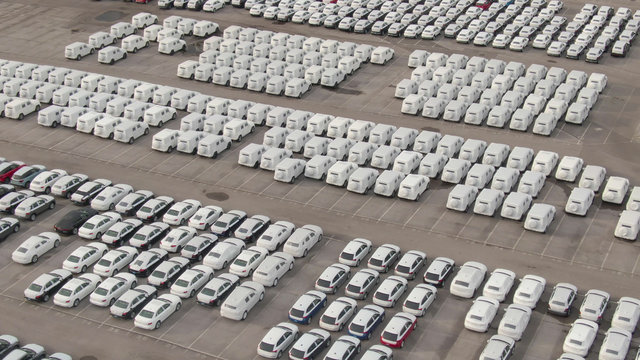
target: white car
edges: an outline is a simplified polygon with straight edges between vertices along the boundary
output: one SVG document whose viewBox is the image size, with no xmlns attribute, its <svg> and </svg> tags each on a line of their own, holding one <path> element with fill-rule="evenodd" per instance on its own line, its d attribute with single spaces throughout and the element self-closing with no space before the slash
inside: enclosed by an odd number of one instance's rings
<svg viewBox="0 0 640 360">
<path fill-rule="evenodd" d="M 270 329 L 258 344 L 257 351 L 258 355 L 267 358 L 280 358 L 281 356 L 292 343 L 298 339 L 299 335 L 299 331 L 297 326 L 286 322 L 282 322 Z"/>
<path fill-rule="evenodd" d="M 451 294 L 457 296 L 465 298 L 473 298 L 477 290 L 485 277 L 487 269 L 484 264 L 473 261 L 468 261 L 462 265 L 460 269 L 452 281 L 450 288 Z"/>
<path fill-rule="evenodd" d="M 609 303 L 610 295 L 606 292 L 599 290 L 591 289 L 586 293 L 580 308 L 580 318 L 600 323 L 603 315 Z"/>
<path fill-rule="evenodd" d="M 161 325 L 169 316 L 177 311 L 181 308 L 182 302 L 180 298 L 171 294 L 163 294 L 146 304 L 134 319 L 134 325 L 139 328 L 150 330 L 154 329 L 158 329 Z"/>
<path fill-rule="evenodd" d="M 98 51 L 98 62 L 100 63 L 112 65 L 116 62 L 127 58 L 127 51 L 119 47 L 113 46 L 108 46 Z"/>
<path fill-rule="evenodd" d="M 246 281 L 236 287 L 223 303 L 220 309 L 220 315 L 223 317 L 234 320 L 245 320 L 249 312 L 258 302 L 263 300 L 265 291 L 262 285 L 252 281 Z"/>
<path fill-rule="evenodd" d="M 89 299 L 92 304 L 97 306 L 104 307 L 111 306 L 116 300 L 118 298 L 128 290 L 136 287 L 137 283 L 135 275 L 126 273 L 122 273 L 111 277 L 106 278 L 92 293 Z"/>
<path fill-rule="evenodd" d="M 84 274 L 67 282 L 56 294 L 53 299 L 54 304 L 63 307 L 77 307 L 83 299 L 91 294 L 102 281 L 101 277 L 95 274 L 89 274 Z"/>
<path fill-rule="evenodd" d="M 205 257 L 202 263 L 216 270 L 226 268 L 227 264 L 231 262 L 245 247 L 245 243 L 241 240 L 233 238 L 229 238 L 215 245 L 215 246 Z"/>
<path fill-rule="evenodd" d="M 585 357 L 588 353 L 598 332 L 598 324 L 589 320 L 579 319 L 574 322 L 565 338 L 563 346 L 563 350 L 565 353 L 569 353 Z"/>
<path fill-rule="evenodd" d="M 332 264 L 323 271 L 318 278 L 315 283 L 315 289 L 326 293 L 335 294 L 340 286 L 346 282 L 349 278 L 351 274 L 350 267 L 343 264 Z"/>
<path fill-rule="evenodd" d="M 36 216 L 48 210 L 54 209 L 56 204 L 55 200 L 52 196 L 46 195 L 37 195 L 39 196 L 30 197 L 21 202 L 17 205 L 13 211 L 14 215 L 21 218 L 28 219 L 35 222 Z"/>
<path fill-rule="evenodd" d="M 39 174 L 32 180 L 30 184 L 29 189 L 37 193 L 41 193 L 48 194 L 51 192 L 52 188 L 57 181 L 62 177 L 67 175 L 67 171 L 59 169 L 54 169 L 49 171 L 45 171 Z"/>
<path fill-rule="evenodd" d="M 190 265 L 190 260 L 179 256 L 164 261 L 155 268 L 147 280 L 148 284 L 155 286 L 157 288 L 170 288 L 174 280 L 184 272 Z"/>
<path fill-rule="evenodd" d="M 44 255 L 49 251 L 59 246 L 61 241 L 58 234 L 51 232 L 44 232 L 37 235 L 31 236 L 24 241 L 12 254 L 12 260 L 17 263 L 24 264 L 36 263 L 40 257 Z"/>
<path fill-rule="evenodd" d="M 188 226 L 189 226 L 199 230 L 204 230 L 210 227 L 223 213 L 223 209 L 217 206 L 210 205 L 199 208 L 189 219 Z"/>
<path fill-rule="evenodd" d="M 320 327 L 329 331 L 341 331 L 357 310 L 357 302 L 353 299 L 345 297 L 339 297 L 330 304 L 321 316 L 319 323 Z"/>
<path fill-rule="evenodd" d="M 514 304 L 526 306 L 532 309 L 535 309 L 536 305 L 542 294 L 546 285 L 546 280 L 540 276 L 530 275 L 525 275 L 518 286 L 515 291 L 513 300 Z"/>
<path fill-rule="evenodd" d="M 394 269 L 394 274 L 403 277 L 407 279 L 415 279 L 416 275 L 425 264 L 426 262 L 426 254 L 420 251 L 414 250 L 410 250 L 402 256 L 398 263 Z"/>
<path fill-rule="evenodd" d="M 464 326 L 469 330 L 480 332 L 487 332 L 489 327 L 497 312 L 499 307 L 499 302 L 494 299 L 481 296 L 474 300 L 472 305 L 465 317 Z"/>
<path fill-rule="evenodd" d="M 71 197 L 72 193 L 88 180 L 88 176 L 83 174 L 75 173 L 77 174 L 63 176 L 57 179 L 51 188 L 51 194 L 67 198 Z"/>
<path fill-rule="evenodd" d="M 515 342 L 512 338 L 500 335 L 493 335 L 488 341 L 481 354 L 479 358 L 481 360 L 491 360 L 495 359 L 504 360 L 511 358 L 515 347 Z"/>
<path fill-rule="evenodd" d="M 313 225 L 305 225 L 295 230 L 285 243 L 283 247 L 283 251 L 292 255 L 295 257 L 306 257 L 311 248 L 321 240 L 323 235 L 323 231 L 320 227 Z"/>
<path fill-rule="evenodd" d="M 129 194 L 124 197 L 116 204 L 115 209 L 118 213 L 125 215 L 135 215 L 135 212 L 148 200 L 154 197 L 153 192 L 145 190 L 140 190 Z"/>
<path fill-rule="evenodd" d="M 186 51 L 186 42 L 183 40 L 170 37 L 171 38 L 164 38 L 158 42 L 158 52 L 164 54 L 172 55 L 179 51 Z"/>
<path fill-rule="evenodd" d="M 277 252 L 265 258 L 256 269 L 253 274 L 253 281 L 257 282 L 265 286 L 276 286 L 281 278 L 289 271 L 293 269 L 295 260 L 292 255 L 281 252 Z"/>
<path fill-rule="evenodd" d="M 402 307 L 402 311 L 417 316 L 423 316 L 436 298 L 437 296 L 437 290 L 434 286 L 427 284 L 418 284 L 409 294 L 405 300 Z"/>
<path fill-rule="evenodd" d="M 430 284 L 437 287 L 443 287 L 447 277 L 453 272 L 455 264 L 454 260 L 444 257 L 436 257 L 431 263 L 425 272 L 423 279 L 426 283 Z"/>
<path fill-rule="evenodd" d="M 116 185 L 110 186 L 101 191 L 91 202 L 91 207 L 96 210 L 101 211 L 113 211 L 117 203 L 121 200 L 127 195 L 133 192 L 133 188 L 129 185 L 125 184 L 118 184 Z"/>
<path fill-rule="evenodd" d="M 229 272 L 238 276 L 243 277 L 248 277 L 252 276 L 255 270 L 266 257 L 270 253 L 266 249 L 256 246 L 251 247 L 242 251 L 231 264 L 229 268 Z"/>
<path fill-rule="evenodd" d="M 607 332 L 599 352 L 599 359 L 604 360 L 624 360 L 627 356 L 633 335 L 630 331 L 612 327 Z"/>
<path fill-rule="evenodd" d="M 99 242 L 94 242 L 81 246 L 77 248 L 64 260 L 62 268 L 74 273 L 83 273 L 92 265 L 108 252 L 108 248 L 107 245 Z"/>
<path fill-rule="evenodd" d="M 129 244 L 134 247 L 138 248 L 145 249 L 149 248 L 152 244 L 162 239 L 166 235 L 170 228 L 167 224 L 160 222 L 155 222 L 149 225 L 145 225 L 136 232 L 129 240 Z"/>
<path fill-rule="evenodd" d="M 140 277 L 145 277 L 151 274 L 156 267 L 163 261 L 168 259 L 168 252 L 162 249 L 157 248 L 153 248 L 142 252 L 136 257 L 136 259 L 129 264 L 128 269 L 129 273 L 133 274 Z"/>
<path fill-rule="evenodd" d="M 138 254 L 138 251 L 134 248 L 130 246 L 124 246 L 110 251 L 106 254 L 94 265 L 93 272 L 98 275 L 107 277 L 116 275 L 120 271 L 132 262 Z"/>
<path fill-rule="evenodd" d="M 160 248 L 161 248 L 169 252 L 180 252 L 186 243 L 190 240 L 197 235 L 197 231 L 191 227 L 185 226 L 181 226 L 171 230 L 160 242 Z"/>
<path fill-rule="evenodd" d="M 401 253 L 401 249 L 397 245 L 391 244 L 383 244 L 372 254 L 367 263 L 367 267 L 374 270 L 386 273 L 390 269 L 391 269 L 396 260 L 400 257 Z"/>
<path fill-rule="evenodd" d="M 498 335 L 507 336 L 516 341 L 521 340 L 523 334 L 529 322 L 532 310 L 529 307 L 515 304 L 512 304 L 507 307 L 498 327 Z"/>
<path fill-rule="evenodd" d="M 515 281 L 516 274 L 512 271 L 506 269 L 502 269 L 498 268 L 500 269 L 496 269 L 492 272 L 483 289 L 483 296 L 487 297 L 492 298 L 500 302 L 504 301 L 506 296 L 511 289 Z"/>
<path fill-rule="evenodd" d="M 121 221 L 122 218 L 120 214 L 113 212 L 106 212 L 102 214 L 95 215 L 89 219 L 82 225 L 78 231 L 78 235 L 83 238 L 92 240 L 101 238 L 104 233 L 113 225 L 117 222 Z"/>
<path fill-rule="evenodd" d="M 612 327 L 614 327 L 626 330 L 632 332 L 635 330 L 637 324 L 640 317 L 640 301 L 636 298 L 627 297 L 623 297 L 618 301 L 618 305 L 612 318 Z"/>
<path fill-rule="evenodd" d="M 192 298 L 200 288 L 213 278 L 213 269 L 204 265 L 197 265 L 187 270 L 171 285 L 170 290 L 171 293 L 182 298 Z"/>
<path fill-rule="evenodd" d="M 615 176 L 611 176 L 608 180 L 602 193 L 602 201 L 617 204 L 621 204 L 625 197 L 629 187 L 629 179 Z"/>
<path fill-rule="evenodd" d="M 295 224 L 285 221 L 278 221 L 269 226 L 256 241 L 256 245 L 264 248 L 270 251 L 274 251 L 282 245 L 291 235 L 295 230 Z"/>
<path fill-rule="evenodd" d="M 371 252 L 372 246 L 372 242 L 369 240 L 361 238 L 356 238 L 348 243 L 344 248 L 340 254 L 338 259 L 341 264 L 358 267 L 363 259 Z"/>
<path fill-rule="evenodd" d="M 373 296 L 373 303 L 385 307 L 394 307 L 404 293 L 408 288 L 408 280 L 402 277 L 393 275 L 385 279 L 377 288 Z"/>
<path fill-rule="evenodd" d="M 194 215 L 201 206 L 201 204 L 198 200 L 188 199 L 183 201 L 175 203 L 164 215 L 162 221 L 170 225 L 185 225 L 190 217 Z"/>
</svg>

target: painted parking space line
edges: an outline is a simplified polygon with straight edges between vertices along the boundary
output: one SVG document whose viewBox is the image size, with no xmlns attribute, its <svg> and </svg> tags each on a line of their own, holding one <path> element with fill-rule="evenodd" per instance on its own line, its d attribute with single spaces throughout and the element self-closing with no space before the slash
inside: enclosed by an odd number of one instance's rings
<svg viewBox="0 0 640 360">
<path fill-rule="evenodd" d="M 585 232 L 582 236 L 578 245 L 570 261 L 570 264 L 573 264 L 577 255 L 579 252 L 582 245 L 586 238 L 589 233 L 590 230 L 597 217 L 600 207 L 596 207 L 595 213 L 593 217 L 589 223 Z"/>
<path fill-rule="evenodd" d="M 367 200 L 359 207 L 358 208 L 357 210 L 353 211 L 351 218 L 357 216 L 358 212 L 366 206 L 373 197 L 374 196 L 369 196 Z"/>
<path fill-rule="evenodd" d="M 334 203 L 334 204 L 327 210 L 332 211 L 335 205 L 337 204 L 346 196 L 347 192 L 346 189 L 343 193 Z"/>
<path fill-rule="evenodd" d="M 602 270 L 604 269 L 604 265 L 613 247 L 615 241 L 616 241 L 615 239 L 611 239 L 610 244 L 607 250 L 600 266 L 599 269 Z"/>
<path fill-rule="evenodd" d="M 325 183 L 326 184 L 315 193 L 310 199 L 306 201 L 304 205 L 306 206 L 318 196 L 328 185 Z"/>
<path fill-rule="evenodd" d="M 543 256 L 545 256 L 546 251 L 553 240 L 554 239 L 554 235 L 552 233 L 548 238 L 547 242 L 540 255 Z M 562 223 L 566 216 L 567 215 L 563 212 L 561 217 L 557 224 L 556 229 L 562 225 Z"/>
</svg>

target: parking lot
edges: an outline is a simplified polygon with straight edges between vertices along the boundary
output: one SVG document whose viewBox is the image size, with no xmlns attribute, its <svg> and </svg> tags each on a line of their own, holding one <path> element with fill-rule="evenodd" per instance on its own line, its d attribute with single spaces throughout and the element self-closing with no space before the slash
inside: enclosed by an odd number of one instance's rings
<svg viewBox="0 0 640 360">
<path fill-rule="evenodd" d="M 79 8 L 70 0 L 42 2 L 21 0 L 5 5 L 0 18 L 0 58 L 72 68 L 185 88 L 211 95 L 252 101 L 450 134 L 582 157 L 586 164 L 607 166 L 608 175 L 627 176 L 635 186 L 640 165 L 634 157 L 639 152 L 638 97 L 635 84 L 640 77 L 634 46 L 626 59 L 605 58 L 601 65 L 551 58 L 530 48 L 523 54 L 458 44 L 448 39 L 427 41 L 356 35 L 303 25 L 272 23 L 229 6 L 215 14 L 177 10 L 159 11 L 154 3 L 143 6 L 116 1 L 86 2 Z M 524 231 L 521 222 L 449 211 L 444 207 L 451 186 L 435 180 L 420 201 L 414 202 L 351 193 L 315 180 L 301 178 L 293 185 L 273 181 L 273 173 L 237 166 L 238 151 L 250 142 L 262 143 L 263 127 L 213 160 L 180 153 L 165 154 L 150 150 L 152 132 L 130 146 L 63 128 L 52 129 L 39 126 L 33 114 L 20 122 L 2 118 L 0 156 L 104 178 L 179 199 L 194 198 L 204 203 L 270 216 L 272 220 L 289 220 L 297 225 L 316 224 L 324 228 L 326 240 L 312 251 L 310 257 L 297 261 L 293 272 L 285 276 L 276 289 L 267 289 L 265 298 L 242 323 L 220 318 L 218 308 L 204 308 L 191 299 L 158 330 L 152 332 L 135 329 L 132 322 L 110 318 L 108 311 L 83 302 L 77 309 L 62 310 L 51 303 L 35 304 L 22 301 L 22 292 L 37 275 L 58 267 L 71 251 L 86 241 L 75 237 L 63 238 L 63 245 L 33 265 L 23 266 L 11 262 L 10 254 L 25 237 L 49 230 L 73 205 L 64 199 L 51 211 L 0 244 L 0 308 L 3 314 L 0 332 L 17 335 L 23 342 L 35 342 L 82 359 L 124 359 L 192 358 L 253 359 L 258 341 L 271 326 L 286 319 L 286 312 L 300 294 L 312 288 L 314 281 L 324 268 L 334 262 L 345 243 L 354 237 L 365 237 L 379 245 L 387 242 L 426 252 L 430 260 L 437 256 L 452 257 L 459 265 L 468 260 L 482 261 L 490 270 L 499 267 L 513 270 L 520 276 L 530 273 L 546 277 L 548 285 L 521 342 L 516 347 L 515 359 L 554 359 L 560 355 L 565 334 L 577 311 L 568 320 L 545 314 L 552 283 L 567 281 L 577 285 L 581 294 L 594 287 L 610 292 L 613 298 L 639 295 L 640 245 L 613 238 L 613 230 L 622 207 L 596 201 L 584 219 L 561 212 L 572 187 L 549 178 L 537 201 L 554 205 L 560 210 L 546 235 Z M 176 78 L 176 65 L 187 59 L 196 59 L 202 42 L 189 37 L 187 54 L 159 56 L 154 45 L 113 66 L 99 65 L 95 54 L 77 62 L 63 59 L 63 46 L 74 41 L 85 41 L 89 34 L 106 29 L 116 21 L 127 21 L 138 11 L 149 11 L 163 18 L 171 14 L 216 21 L 223 28 L 233 24 L 393 47 L 397 57 L 385 67 L 367 64 L 336 89 L 315 87 L 301 100 L 272 96 Z M 393 97 L 396 82 L 409 76 L 407 57 L 416 48 L 491 58 L 606 73 L 610 83 L 582 127 L 561 122 L 550 138 L 507 130 L 450 123 L 399 114 L 400 100 Z M 500 312 L 488 334 L 476 334 L 463 328 L 463 320 L 471 302 L 450 296 L 446 287 L 424 317 L 418 320 L 418 328 L 402 350 L 394 350 L 395 359 L 476 359 L 489 336 L 496 333 Z M 594 360 L 616 305 L 611 304 L 589 358 Z M 572 16 L 581 5 L 567 1 L 565 16 Z M 634 356 L 640 342 L 636 334 L 628 359 Z M 633 7 L 633 3 L 618 1 L 613 5 Z M 177 129 L 180 121 L 174 121 L 166 127 Z M 378 340 L 365 341 L 365 349 Z M 412 289 L 420 279 L 409 282 Z M 372 302 L 360 300 L 359 307 Z M 380 336 L 381 325 L 372 338 Z"/>
</svg>

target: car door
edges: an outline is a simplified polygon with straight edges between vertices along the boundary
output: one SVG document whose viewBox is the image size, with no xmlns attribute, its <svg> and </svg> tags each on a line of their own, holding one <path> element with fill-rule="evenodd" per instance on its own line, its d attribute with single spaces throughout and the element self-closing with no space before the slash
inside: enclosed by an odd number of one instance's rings
<svg viewBox="0 0 640 360">
<path fill-rule="evenodd" d="M 217 299 L 221 299 L 225 297 L 226 297 L 227 293 L 228 292 L 231 285 L 229 283 L 225 282 L 220 286 L 216 292 L 217 294 Z"/>
<path fill-rule="evenodd" d="M 120 293 L 121 288 L 124 286 L 124 282 L 121 281 L 121 282 L 116 283 L 109 291 L 109 295 L 115 297 L 115 295 Z"/>
<path fill-rule="evenodd" d="M 81 264 L 84 265 L 88 264 L 93 256 L 97 253 L 97 251 L 92 249 L 91 249 L 84 254 L 81 260 Z"/>
<path fill-rule="evenodd" d="M 192 280 L 190 284 L 190 289 L 194 289 L 198 288 L 200 283 L 204 277 L 204 275 L 200 273 L 198 273 Z"/>
</svg>

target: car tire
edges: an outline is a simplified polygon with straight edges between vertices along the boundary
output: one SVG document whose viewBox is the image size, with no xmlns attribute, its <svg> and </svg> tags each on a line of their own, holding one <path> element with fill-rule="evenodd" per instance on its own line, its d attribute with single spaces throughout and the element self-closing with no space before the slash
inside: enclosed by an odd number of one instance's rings
<svg viewBox="0 0 640 360">
<path fill-rule="evenodd" d="M 134 47 L 134 49 L 132 51 L 134 54 L 137 53 L 138 49 Z"/>
<path fill-rule="evenodd" d="M 134 139 L 135 138 L 131 137 L 128 142 L 129 144 L 133 144 L 134 140 Z"/>
<path fill-rule="evenodd" d="M 113 65 L 115 62 L 114 58 L 113 60 L 112 58 L 109 63 L 109 65 Z"/>
<path fill-rule="evenodd" d="M 344 328 L 344 324 L 340 324 L 338 331 L 339 332 L 341 332 L 343 329 Z"/>
<path fill-rule="evenodd" d="M 308 251 L 309 250 L 305 249 L 303 255 L 303 257 L 306 257 L 308 255 Z"/>
<path fill-rule="evenodd" d="M 176 306 L 175 311 L 181 310 L 180 309 L 182 304 L 179 302 Z"/>
<path fill-rule="evenodd" d="M 264 292 L 261 292 L 259 299 L 259 301 L 262 301 L 264 298 Z"/>
<path fill-rule="evenodd" d="M 118 274 L 119 272 L 119 270 L 118 269 L 114 269 L 113 274 L 112 272 L 112 276 L 114 276 Z"/>
<path fill-rule="evenodd" d="M 54 243 L 54 248 L 58 248 L 60 244 L 60 240 L 55 240 Z"/>
<path fill-rule="evenodd" d="M 131 319 L 135 318 L 136 314 L 136 313 L 135 311 L 131 311 L 129 314 L 129 315 Z"/>
<path fill-rule="evenodd" d="M 293 262 L 291 263 L 290 263 L 289 267 L 289 271 L 291 271 L 292 270 L 294 266 Z"/>
<path fill-rule="evenodd" d="M 24 116 L 22 113 L 20 115 L 19 113 L 18 120 L 23 120 Z"/>
<path fill-rule="evenodd" d="M 102 237 L 102 233 L 100 232 L 98 232 L 96 236 L 96 239 L 98 239 Z"/>
<path fill-rule="evenodd" d="M 31 214 L 29 218 L 30 221 L 35 221 L 36 217 L 36 214 Z"/>
<path fill-rule="evenodd" d="M 75 299 L 75 301 L 73 303 L 73 307 L 77 307 L 78 306 L 80 301 L 78 300 L 80 299 Z"/>
<path fill-rule="evenodd" d="M 356 263 L 356 265 L 354 266 L 359 267 L 360 265 L 360 260 L 357 260 Z"/>
<path fill-rule="evenodd" d="M 279 281 L 277 277 L 276 277 L 273 282 L 272 286 L 274 287 L 277 286 L 278 282 Z"/>
<path fill-rule="evenodd" d="M 73 228 L 72 230 L 72 234 L 75 235 L 79 234 L 78 233 L 78 228 Z"/>
<path fill-rule="evenodd" d="M 43 298 L 43 301 L 46 302 L 49 300 L 49 294 L 45 294 Z"/>
<path fill-rule="evenodd" d="M 38 260 L 38 256 L 36 255 L 34 255 L 31 260 L 32 263 L 36 263 Z"/>
<path fill-rule="evenodd" d="M 13 232 L 16 233 L 20 230 L 20 225 L 18 224 L 13 228 Z"/>
<path fill-rule="evenodd" d="M 84 264 L 81 269 L 81 273 L 82 273 L 86 272 L 87 268 L 86 264 L 85 266 Z"/>
<path fill-rule="evenodd" d="M 113 203 L 109 205 L 109 210 L 112 211 L 115 209 L 115 205 Z"/>
<path fill-rule="evenodd" d="M 111 298 L 109 302 L 109 305 L 107 306 L 112 306 L 115 302 L 115 298 Z"/>
<path fill-rule="evenodd" d="M 44 191 L 45 194 L 50 194 L 51 190 L 51 188 L 50 187 L 46 187 Z M 52 205 L 53 203 L 55 207 L 55 203 L 52 202 Z"/>
<path fill-rule="evenodd" d="M 166 281 L 165 284 L 166 288 L 170 288 L 172 284 L 172 281 L 170 280 Z"/>
<path fill-rule="evenodd" d="M 149 130 L 150 129 L 146 128 L 143 133 L 144 135 L 148 135 L 149 134 Z"/>
<path fill-rule="evenodd" d="M 191 290 L 190 295 L 189 293 L 189 298 L 192 298 L 195 294 L 195 290 Z"/>
</svg>

